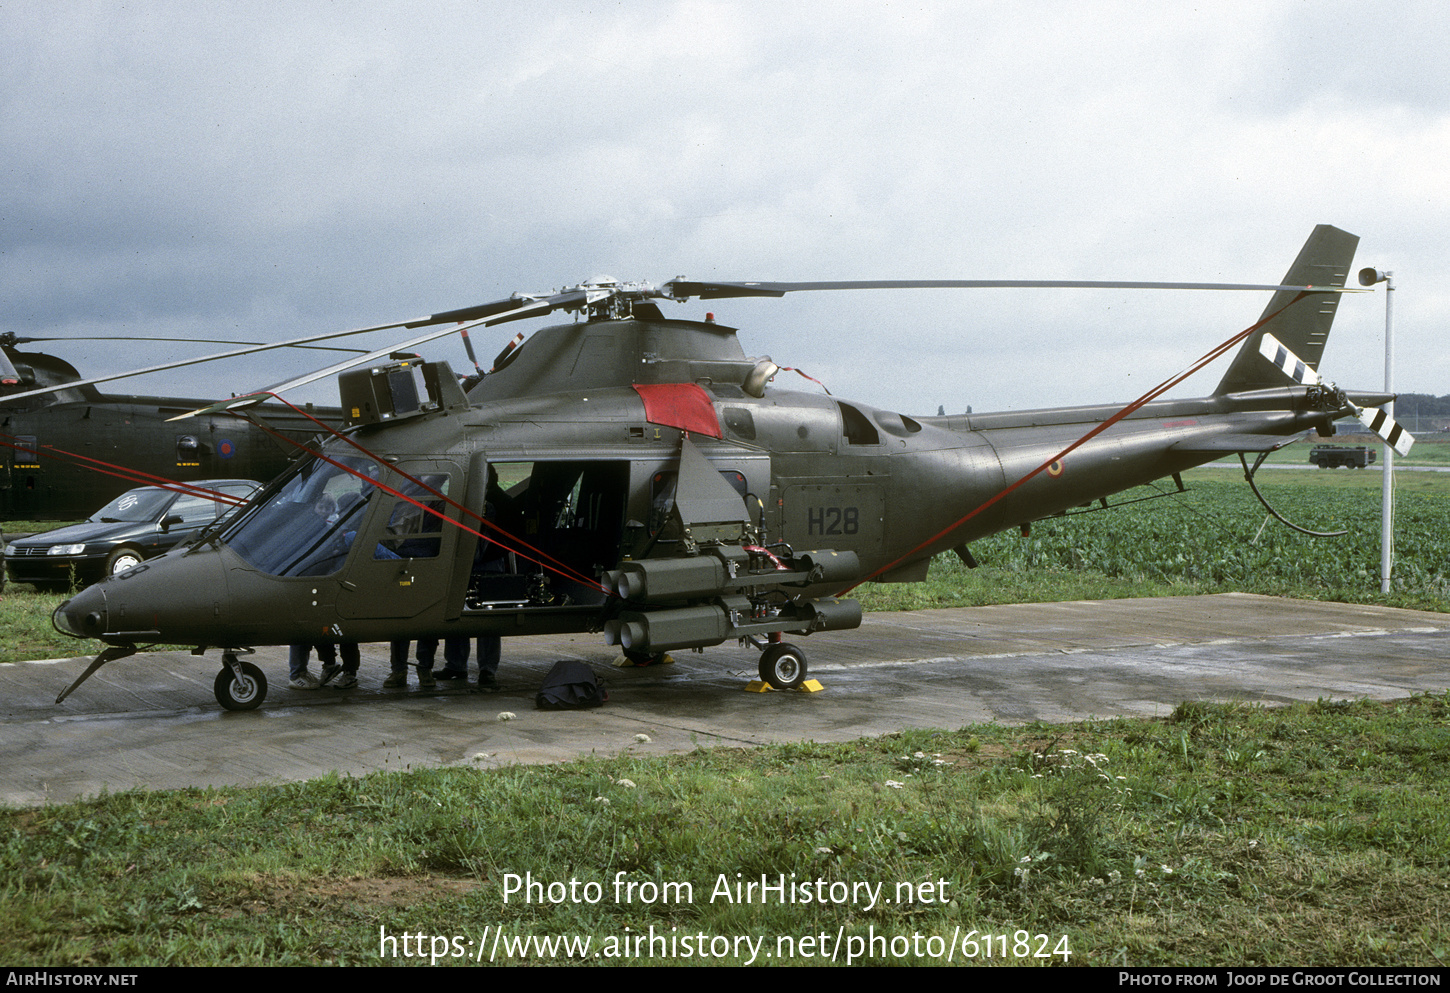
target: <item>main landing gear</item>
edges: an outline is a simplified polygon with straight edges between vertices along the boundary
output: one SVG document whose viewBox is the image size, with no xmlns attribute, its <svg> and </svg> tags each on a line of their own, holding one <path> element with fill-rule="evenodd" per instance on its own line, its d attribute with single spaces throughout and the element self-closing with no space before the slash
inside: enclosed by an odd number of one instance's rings
<svg viewBox="0 0 1450 993">
<path fill-rule="evenodd" d="M 267 681 L 261 669 L 252 663 L 238 660 L 236 651 L 223 652 L 223 665 L 214 682 L 214 692 L 217 700 L 224 709 L 235 711 L 253 710 L 262 703 L 267 693 Z"/>
<path fill-rule="evenodd" d="M 807 662 L 805 654 L 795 645 L 783 642 L 769 644 L 762 653 L 759 663 L 759 673 L 761 680 L 778 689 L 786 690 L 799 688 L 806 678 Z"/>
</svg>

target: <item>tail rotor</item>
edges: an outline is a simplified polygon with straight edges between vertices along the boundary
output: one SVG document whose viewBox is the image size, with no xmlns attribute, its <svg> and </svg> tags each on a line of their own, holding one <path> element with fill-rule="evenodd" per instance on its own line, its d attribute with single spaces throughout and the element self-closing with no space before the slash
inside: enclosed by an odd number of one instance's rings
<svg viewBox="0 0 1450 993">
<path fill-rule="evenodd" d="M 1297 384 L 1309 387 L 1312 395 L 1317 391 L 1318 401 L 1328 409 L 1349 410 L 1367 428 L 1402 456 L 1407 456 L 1414 442 L 1414 437 L 1382 409 L 1359 407 L 1341 389 L 1325 380 L 1313 367 L 1303 361 L 1271 334 L 1265 333 L 1261 338 L 1259 350 L 1261 355 Z"/>
</svg>

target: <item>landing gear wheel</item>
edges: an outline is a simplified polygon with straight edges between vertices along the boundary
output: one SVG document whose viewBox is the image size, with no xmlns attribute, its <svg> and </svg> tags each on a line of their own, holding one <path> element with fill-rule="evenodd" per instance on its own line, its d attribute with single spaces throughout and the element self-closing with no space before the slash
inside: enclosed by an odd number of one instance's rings
<svg viewBox="0 0 1450 993">
<path fill-rule="evenodd" d="M 762 653 L 759 664 L 759 674 L 761 679 L 778 689 L 796 689 L 806 680 L 807 662 L 804 653 L 794 645 L 782 642 L 771 645 Z"/>
<path fill-rule="evenodd" d="M 238 680 L 230 666 L 225 664 L 218 674 L 214 683 L 214 693 L 221 706 L 227 710 L 238 711 L 256 709 L 263 701 L 267 692 L 266 678 L 260 668 L 249 662 L 241 662 L 240 666 L 243 674 L 242 680 Z"/>
<path fill-rule="evenodd" d="M 113 576 L 139 565 L 143 560 L 142 555 L 134 549 L 122 547 L 112 552 L 108 558 L 106 566 L 106 576 Z"/>
</svg>

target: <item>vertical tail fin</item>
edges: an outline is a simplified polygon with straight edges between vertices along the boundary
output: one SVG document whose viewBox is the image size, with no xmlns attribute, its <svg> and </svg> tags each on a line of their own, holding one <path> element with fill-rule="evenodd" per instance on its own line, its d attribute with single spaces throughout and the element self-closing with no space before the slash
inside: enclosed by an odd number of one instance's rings
<svg viewBox="0 0 1450 993">
<path fill-rule="evenodd" d="M 1309 295 L 1297 300 L 1293 291 L 1277 291 L 1264 312 L 1264 317 L 1286 308 L 1247 339 L 1215 391 L 1217 395 L 1284 385 L 1284 378 L 1275 367 L 1258 356 L 1260 340 L 1265 333 L 1271 333 L 1309 365 L 1317 369 L 1341 296 L 1337 293 Z M 1282 282 L 1289 285 L 1344 286 L 1357 248 L 1358 237 L 1328 225 L 1317 225 Z"/>
</svg>

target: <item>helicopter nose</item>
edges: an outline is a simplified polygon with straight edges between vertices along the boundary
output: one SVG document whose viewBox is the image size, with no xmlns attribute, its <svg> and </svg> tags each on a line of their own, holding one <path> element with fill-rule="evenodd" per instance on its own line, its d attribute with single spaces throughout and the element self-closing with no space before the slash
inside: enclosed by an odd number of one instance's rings
<svg viewBox="0 0 1450 993">
<path fill-rule="evenodd" d="M 107 605 L 105 592 L 99 584 L 83 590 L 75 596 L 61 603 L 54 611 L 52 617 L 53 626 L 58 632 L 72 637 L 87 639 L 99 638 L 107 629 Z"/>
<path fill-rule="evenodd" d="M 166 641 L 171 643 L 208 642 L 211 636 L 227 634 L 217 628 L 225 584 L 222 567 L 215 553 L 189 554 L 175 552 L 144 562 L 122 574 L 90 586 L 59 606 L 52 615 L 53 626 L 60 632 L 77 638 L 98 639 L 113 645 Z"/>
</svg>

